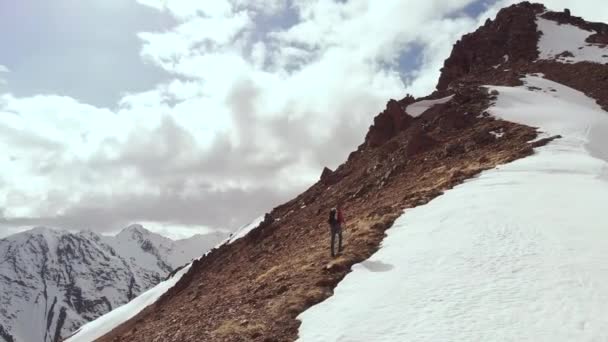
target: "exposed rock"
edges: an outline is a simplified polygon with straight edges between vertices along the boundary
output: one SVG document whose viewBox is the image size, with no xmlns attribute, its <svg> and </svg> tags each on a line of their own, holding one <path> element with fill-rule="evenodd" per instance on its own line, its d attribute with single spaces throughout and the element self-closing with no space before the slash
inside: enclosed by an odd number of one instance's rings
<svg viewBox="0 0 608 342">
<path fill-rule="evenodd" d="M 439 90 L 448 89 L 453 82 L 465 75 L 483 71 L 496 65 L 505 63 L 505 55 L 510 63 L 521 61 L 533 61 L 538 57 L 537 44 L 539 35 L 536 29 L 535 16 L 545 10 L 544 6 L 527 2 L 523 2 L 501 10 L 494 21 L 486 21 L 485 25 L 474 32 L 464 36 L 455 45 L 449 58 L 445 61 L 437 88 Z"/>
<path fill-rule="evenodd" d="M 490 133 L 490 131 L 478 131 L 472 137 L 475 144 L 484 145 L 489 144 L 495 142 L 496 138 L 495 136 Z"/>
<path fill-rule="evenodd" d="M 599 33 L 595 33 L 591 35 L 586 39 L 586 42 L 594 44 L 598 44 L 604 46 L 608 45 L 608 34 L 606 33 L 601 34 Z"/>
<path fill-rule="evenodd" d="M 556 135 L 546 138 L 540 139 L 531 143 L 531 146 L 534 147 L 534 148 L 543 146 L 556 139 L 559 139 L 563 137 L 560 135 Z"/>
<path fill-rule="evenodd" d="M 405 153 L 406 157 L 411 157 L 415 155 L 428 150 L 432 148 L 439 143 L 423 130 L 418 130 L 413 133 L 406 146 Z"/>
<path fill-rule="evenodd" d="M 589 22 L 580 17 L 572 16 L 565 12 L 555 12 L 549 11 L 541 15 L 546 19 L 555 21 L 560 24 L 569 24 L 580 28 L 584 30 L 590 31 L 594 31 L 601 35 L 608 33 L 608 24 L 595 22 Z"/>
<path fill-rule="evenodd" d="M 406 96 L 397 102 L 404 108 L 413 103 L 417 101 L 416 100 L 411 94 L 406 94 Z"/>
<path fill-rule="evenodd" d="M 370 128 L 365 139 L 365 145 L 372 147 L 377 147 L 394 137 L 399 132 L 409 127 L 413 119 L 412 117 L 405 112 L 404 108 L 416 100 L 410 96 L 406 96 L 403 100 L 397 101 L 392 99 L 388 101 L 387 105 L 385 110 L 375 117 L 374 123 Z"/>
<path fill-rule="evenodd" d="M 572 52 L 568 51 L 564 51 L 559 54 L 555 56 L 558 58 L 565 58 L 574 57 L 574 54 Z"/>
<path fill-rule="evenodd" d="M 327 183 L 328 179 L 332 176 L 333 172 L 332 170 L 327 167 L 324 167 L 320 177 L 320 181 L 324 183 Z"/>
<path fill-rule="evenodd" d="M 444 157 L 452 157 L 466 152 L 464 145 L 460 143 L 451 143 L 445 147 L 444 153 Z"/>
</svg>

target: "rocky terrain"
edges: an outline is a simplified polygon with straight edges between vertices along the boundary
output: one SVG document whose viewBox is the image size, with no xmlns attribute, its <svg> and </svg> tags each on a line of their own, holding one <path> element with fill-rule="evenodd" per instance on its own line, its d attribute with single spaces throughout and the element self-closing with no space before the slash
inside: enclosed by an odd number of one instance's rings
<svg viewBox="0 0 608 342">
<path fill-rule="evenodd" d="M 385 110 L 378 114 L 359 148 L 348 156 L 348 160 L 335 170 L 324 169 L 319 181 L 294 199 L 273 209 L 256 228 L 240 240 L 222 246 L 195 262 L 184 276 L 154 304 L 100 339 L 104 341 L 294 341 L 297 337 L 300 323 L 296 317 L 308 308 L 332 296 L 335 287 L 350 270 L 352 265 L 368 258 L 379 248 L 385 232 L 404 211 L 425 204 L 445 191 L 486 170 L 533 154 L 535 149 L 561 137 L 557 136 L 539 138 L 536 128 L 497 119 L 486 111 L 498 95 L 484 85 L 521 86 L 524 75 L 537 74 L 582 92 L 608 108 L 608 52 L 602 55 L 608 41 L 608 25 L 586 22 L 568 12 L 549 12 L 541 5 L 526 2 L 503 9 L 496 17 L 456 43 L 450 57 L 446 60 L 436 91 L 427 97 L 416 99 L 410 96 L 388 102 Z M 330 257 L 326 219 L 327 210 L 339 203 L 343 206 L 346 218 L 345 251 L 336 259 Z M 558 30 L 572 26 L 588 32 L 589 37 L 574 48 L 546 47 L 549 27 Z M 595 54 L 583 60 L 576 60 L 584 51 Z"/>
<path fill-rule="evenodd" d="M 70 233 L 41 227 L 0 239 L 0 341 L 17 342 L 58 341 L 83 324 L 127 302 L 162 280 L 176 268 L 201 255 L 225 237 L 221 235 L 197 236 L 191 239 L 174 241 L 151 232 L 139 225 L 131 225 L 114 237 L 101 236 L 91 232 Z"/>
</svg>

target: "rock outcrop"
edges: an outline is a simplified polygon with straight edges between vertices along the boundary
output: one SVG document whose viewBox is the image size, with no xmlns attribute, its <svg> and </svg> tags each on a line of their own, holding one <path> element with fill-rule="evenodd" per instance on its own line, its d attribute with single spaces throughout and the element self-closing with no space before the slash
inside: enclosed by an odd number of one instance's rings
<svg viewBox="0 0 608 342">
<path fill-rule="evenodd" d="M 507 63 L 512 64 L 528 63 L 538 58 L 537 43 L 540 34 L 537 30 L 535 22 L 536 15 L 546 10 L 542 5 L 524 2 L 499 11 L 495 20 L 488 19 L 483 26 L 474 32 L 464 36 L 455 45 L 450 56 L 445 62 L 437 87 L 439 91 L 449 89 L 453 82 L 468 74 L 477 74 L 491 69 L 495 66 Z"/>
<path fill-rule="evenodd" d="M 411 125 L 413 118 L 405 112 L 406 106 L 416 101 L 413 97 L 407 95 L 407 97 L 399 101 L 393 99 L 389 100 L 384 111 L 377 115 L 374 119 L 374 123 L 370 128 L 365 139 L 365 144 L 370 147 L 377 147 L 383 144 Z"/>
</svg>

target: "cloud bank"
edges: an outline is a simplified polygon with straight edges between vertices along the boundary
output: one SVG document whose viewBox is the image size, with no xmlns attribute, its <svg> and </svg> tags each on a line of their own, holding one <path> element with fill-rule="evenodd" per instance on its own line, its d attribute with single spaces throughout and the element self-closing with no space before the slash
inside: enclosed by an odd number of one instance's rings
<svg viewBox="0 0 608 342">
<path fill-rule="evenodd" d="M 164 233 L 186 234 L 211 229 L 232 230 L 304 190 L 318 179 L 323 166 L 336 167 L 360 144 L 374 116 L 381 111 L 389 98 L 401 98 L 408 92 L 418 96 L 429 94 L 435 87 L 441 65 L 457 39 L 511 1 L 489 2 L 467 0 L 411 2 L 358 0 L 336 1 L 219 0 L 211 2 L 139 0 L 139 6 L 171 18 L 171 24 L 161 30 L 131 32 L 140 42 L 140 61 L 167 74 L 167 80 L 149 86 L 148 91 L 125 93 L 115 105 L 95 106 L 75 96 L 44 94 L 21 96 L 12 93 L 10 81 L 0 100 L 0 168 L 0 236 L 19 227 L 44 225 L 109 232 L 133 222 L 144 222 Z M 570 6 L 574 13 L 599 21 L 608 17 L 597 0 Z M 567 1 L 544 1 L 551 7 L 563 7 Z M 9 70 L 0 66 L 0 81 Z M 95 85 L 82 80 L 82 85 L 96 90 Z"/>
</svg>

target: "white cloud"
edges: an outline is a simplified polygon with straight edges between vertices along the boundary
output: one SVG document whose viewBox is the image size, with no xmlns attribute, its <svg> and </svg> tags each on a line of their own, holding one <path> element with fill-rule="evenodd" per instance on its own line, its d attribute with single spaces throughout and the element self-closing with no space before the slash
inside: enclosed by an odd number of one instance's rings
<svg viewBox="0 0 608 342">
<path fill-rule="evenodd" d="M 173 67 L 175 62 L 179 61 L 180 57 L 203 55 L 208 51 L 218 46 L 223 46 L 232 42 L 235 36 L 250 24 L 251 20 L 246 12 L 242 11 L 230 15 L 226 17 L 194 17 L 176 27 L 172 31 L 161 33 L 142 33 L 138 36 L 145 42 L 142 51 L 143 57 L 155 62 L 169 71 L 175 71 Z"/>
<path fill-rule="evenodd" d="M 5 84 L 6 84 L 6 80 L 2 78 L 3 75 L 1 74 L 6 73 L 10 72 L 9 71 L 9 69 L 5 66 L 0 64 L 0 85 Z"/>
<path fill-rule="evenodd" d="M 318 177 L 323 166 L 337 167 L 362 140 L 369 125 L 389 98 L 401 98 L 407 91 L 422 96 L 434 90 L 442 64 L 455 41 L 464 33 L 473 30 L 486 16 L 495 14 L 498 4 L 476 19 L 456 14 L 474 0 L 416 2 L 357 0 L 342 2 L 326 0 L 288 2 L 273 0 L 239 1 L 137 0 L 141 3 L 173 15 L 178 24 L 163 32 L 140 32 L 142 58 L 176 75 L 173 80 L 152 87 L 146 92 L 126 94 L 115 109 L 97 108 L 68 97 L 45 95 L 19 98 L 9 94 L 0 95 L 0 150 L 6 151 L 0 161 L 3 172 L 0 178 L 0 217 L 17 225 L 48 219 L 55 225 L 114 230 L 117 224 L 140 221 L 161 227 L 188 227 L 199 226 L 215 228 L 236 227 L 305 188 Z M 420 63 L 415 70 L 402 70 L 399 61 L 402 52 L 412 48 L 420 50 Z M 570 6 L 574 14 L 585 14 L 593 9 L 588 3 Z M 556 7 L 565 1 L 546 1 Z"/>
<path fill-rule="evenodd" d="M 252 10 L 254 13 L 263 15 L 268 16 L 276 15 L 285 10 L 289 5 L 288 1 L 282 0 L 232 0 L 233 5 L 237 8 L 244 8 Z"/>
<path fill-rule="evenodd" d="M 266 55 L 266 46 L 264 42 L 261 41 L 257 41 L 259 42 L 254 43 L 252 48 L 251 55 L 252 62 L 255 68 L 258 69 L 262 70 L 264 69 L 267 56 Z"/>
<path fill-rule="evenodd" d="M 154 2 L 147 0 L 149 6 L 172 13 L 180 22 L 169 31 L 141 33 L 143 57 L 180 77 L 145 92 L 125 95 L 115 111 L 93 107 L 65 97 L 49 96 L 19 98 L 5 94 L 3 111 L 20 114 L 0 120 L 0 124 L 15 130 L 15 124 L 24 132 L 56 144 L 36 152 L 21 151 L 10 163 L 14 173 L 5 177 L 12 186 L 5 190 L 5 217 L 47 217 L 82 214 L 104 205 L 122 213 L 120 198 L 142 201 L 138 219 L 150 221 L 159 205 L 169 198 L 179 201 L 191 201 L 212 208 L 214 201 L 227 207 L 239 202 L 235 197 L 225 203 L 213 196 L 270 197 L 267 201 L 256 201 L 237 210 L 228 210 L 234 217 L 203 218 L 177 209 L 158 219 L 164 224 L 179 224 L 179 215 L 196 217 L 201 225 L 218 227 L 237 226 L 251 217 L 302 190 L 318 177 L 322 166 L 336 167 L 361 142 L 372 119 L 390 97 L 402 97 L 406 90 L 396 60 L 401 50 L 422 37 L 417 30 L 420 24 L 436 25 L 435 41 L 455 39 L 457 30 L 464 30 L 471 22 L 449 19 L 450 25 L 441 26 L 441 16 L 469 2 L 462 1 L 450 8 L 444 8 L 439 1 L 408 7 L 397 1 L 383 3 L 361 0 L 344 3 L 321 1 L 294 4 L 301 21 L 257 32 L 270 15 L 280 15 L 288 9 L 280 2 L 219 2 L 212 8 L 188 1 Z M 406 10 L 419 15 L 404 23 L 400 14 Z M 433 87 L 429 78 L 420 88 Z M 9 142 L 3 148 L 10 149 L 16 142 Z M 26 174 L 33 182 L 22 182 Z M 261 195 L 271 189 L 277 194 Z M 437 62 L 425 61 L 425 67 Z M 31 162 L 42 158 L 46 162 Z"/>
<path fill-rule="evenodd" d="M 214 17 L 221 16 L 228 14 L 232 11 L 232 6 L 230 2 L 226 0 L 200 1 L 181 0 L 137 0 L 138 3 L 161 10 L 167 11 L 179 19 L 184 20 L 195 17 L 200 16 Z"/>
</svg>

